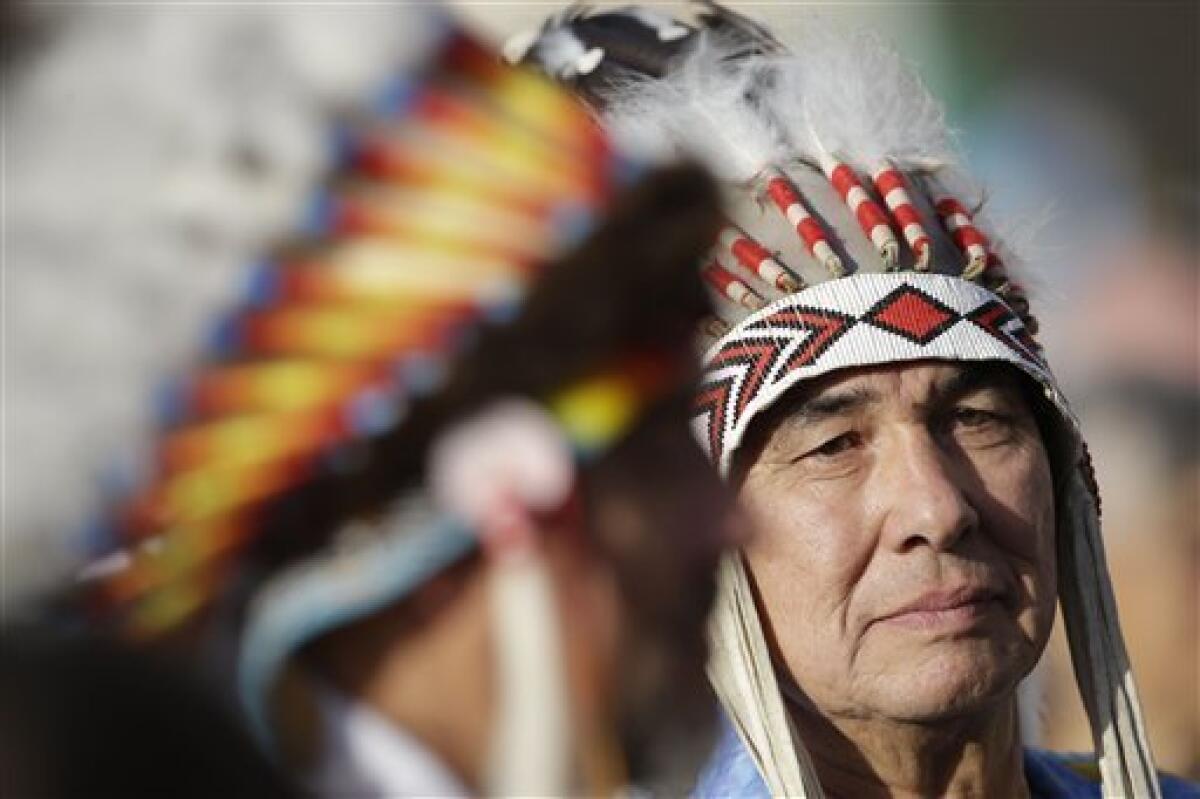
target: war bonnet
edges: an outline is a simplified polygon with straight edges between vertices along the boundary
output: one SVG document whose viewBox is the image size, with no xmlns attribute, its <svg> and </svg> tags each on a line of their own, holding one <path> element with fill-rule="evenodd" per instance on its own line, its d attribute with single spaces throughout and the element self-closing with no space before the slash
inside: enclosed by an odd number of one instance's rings
<svg viewBox="0 0 1200 799">
<path fill-rule="evenodd" d="M 703 328 L 706 374 L 694 400 L 694 430 L 722 475 L 727 475 L 752 420 L 801 382 L 841 369 L 927 359 L 1004 362 L 1020 369 L 1042 387 L 1065 465 L 1057 476 L 1059 593 L 1077 678 L 1092 727 L 1105 796 L 1157 796 L 1158 787 L 1108 576 L 1099 526 L 1099 496 L 1079 427 L 1045 360 L 1025 291 L 1009 274 L 1027 265 L 981 212 L 981 195 L 963 166 L 939 105 L 899 56 L 872 35 L 837 32 L 814 22 L 790 48 L 753 21 L 706 1 L 695 23 L 683 23 L 642 8 L 595 14 L 572 10 L 548 22 L 540 33 L 514 38 L 506 55 L 535 63 L 585 96 L 619 141 L 657 157 L 698 157 L 727 185 L 728 219 L 719 241 L 700 268 L 718 303 L 719 316 Z M 713 621 L 710 677 L 733 724 L 774 795 L 821 796 L 821 787 L 785 711 L 742 561 L 731 556 L 722 568 L 722 592 Z"/>
</svg>

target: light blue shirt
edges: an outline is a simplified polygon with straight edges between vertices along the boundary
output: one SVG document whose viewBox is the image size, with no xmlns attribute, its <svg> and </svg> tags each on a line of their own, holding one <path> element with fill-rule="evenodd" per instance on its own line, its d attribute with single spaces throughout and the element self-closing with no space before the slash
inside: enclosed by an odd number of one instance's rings
<svg viewBox="0 0 1200 799">
<path fill-rule="evenodd" d="M 693 792 L 693 796 L 704 799 L 770 799 L 771 795 L 753 760 L 727 718 L 723 716 L 719 738 L 713 754 L 701 772 Z M 1101 799 L 1100 782 L 1087 774 L 1086 765 L 1092 762 L 1087 756 L 1062 755 L 1035 749 L 1026 749 L 1024 753 L 1025 776 L 1033 799 Z M 1159 776 L 1164 799 L 1200 799 L 1200 786 L 1169 776 Z"/>
</svg>

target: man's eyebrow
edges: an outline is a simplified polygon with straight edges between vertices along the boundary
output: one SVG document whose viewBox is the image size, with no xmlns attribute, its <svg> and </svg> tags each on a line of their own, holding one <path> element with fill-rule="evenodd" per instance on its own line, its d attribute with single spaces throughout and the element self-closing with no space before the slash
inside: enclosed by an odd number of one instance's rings
<svg viewBox="0 0 1200 799">
<path fill-rule="evenodd" d="M 881 399 L 879 392 L 868 387 L 856 387 L 843 390 L 833 390 L 805 398 L 789 409 L 786 415 L 786 423 L 811 424 L 838 415 L 857 411 L 870 404 L 878 403 Z"/>
<path fill-rule="evenodd" d="M 1016 380 L 1008 369 L 992 364 L 977 364 L 964 367 L 956 371 L 947 379 L 933 386 L 931 390 L 930 403 L 935 405 L 958 399 L 979 390 L 992 388 L 1005 392 L 1019 392 Z"/>
</svg>

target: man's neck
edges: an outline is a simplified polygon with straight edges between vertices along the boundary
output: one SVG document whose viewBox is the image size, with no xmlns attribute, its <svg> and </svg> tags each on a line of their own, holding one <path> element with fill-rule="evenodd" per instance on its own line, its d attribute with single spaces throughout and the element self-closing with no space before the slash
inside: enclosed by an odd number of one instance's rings
<svg viewBox="0 0 1200 799">
<path fill-rule="evenodd" d="M 895 799 L 914 797 L 1027 797 L 1015 700 L 976 715 L 939 724 L 915 724 L 887 720 L 824 716 L 811 707 L 791 706 L 791 712 L 806 748 L 812 758 L 826 795 L 834 799 L 889 797 Z"/>
<path fill-rule="evenodd" d="M 424 744 L 470 789 L 480 789 L 492 714 L 492 699 L 488 671 L 491 656 L 483 580 L 464 580 L 456 590 L 422 592 L 444 595 L 428 602 L 436 608 L 414 610 L 410 601 L 405 607 L 386 610 L 365 621 L 333 635 L 319 656 L 324 673 L 340 690 L 362 702 Z"/>
</svg>

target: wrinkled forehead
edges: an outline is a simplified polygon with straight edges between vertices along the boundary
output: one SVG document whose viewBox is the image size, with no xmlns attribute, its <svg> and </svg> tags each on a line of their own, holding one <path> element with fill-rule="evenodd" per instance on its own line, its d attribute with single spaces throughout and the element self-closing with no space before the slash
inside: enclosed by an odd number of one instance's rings
<svg viewBox="0 0 1200 799">
<path fill-rule="evenodd" d="M 801 421 L 843 416 L 873 416 L 932 412 L 956 400 L 982 393 L 999 393 L 1018 400 L 1027 386 L 1032 386 L 1025 373 L 1009 364 L 993 361 L 950 361 L 938 359 L 878 364 L 845 368 L 799 382 L 771 407 L 759 415 L 756 426 L 760 426 L 763 417 Z"/>
<path fill-rule="evenodd" d="M 948 275 L 902 273 L 862 273 L 818 285 L 781 298 L 739 322 L 704 355 L 704 374 L 693 403 L 692 430 L 723 476 L 728 476 L 733 458 L 754 419 L 773 407 L 786 393 L 806 382 L 847 369 L 930 360 L 967 363 L 994 362 L 1011 364 L 1034 379 L 1073 429 L 1075 422 L 1049 370 L 1020 319 L 1002 301 L 982 286 Z"/>
<path fill-rule="evenodd" d="M 846 368 L 800 382 L 756 416 L 733 459 L 730 482 L 738 487 L 750 466 L 777 441 L 791 441 L 806 428 L 838 420 L 870 425 L 882 420 L 896 418 L 935 418 L 962 400 L 989 397 L 994 404 L 1014 410 L 1023 409 L 1040 425 L 1047 412 L 1051 421 L 1059 415 L 1048 408 L 1040 384 L 1010 364 L 993 361 L 965 362 L 937 360 L 925 360 Z M 1042 434 L 1048 448 L 1052 437 Z"/>
</svg>

